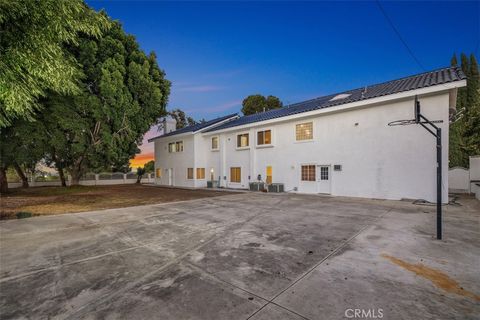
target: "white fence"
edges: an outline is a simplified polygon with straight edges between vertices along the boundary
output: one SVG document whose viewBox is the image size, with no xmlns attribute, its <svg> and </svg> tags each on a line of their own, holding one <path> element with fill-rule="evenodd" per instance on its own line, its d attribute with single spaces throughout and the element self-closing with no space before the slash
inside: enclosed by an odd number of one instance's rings
<svg viewBox="0 0 480 320">
<path fill-rule="evenodd" d="M 470 174 L 468 169 L 461 167 L 454 167 L 449 170 L 448 176 L 449 192 L 465 193 L 469 193 L 470 183 Z"/>
<path fill-rule="evenodd" d="M 131 172 L 129 173 L 102 173 L 98 174 L 90 173 L 81 178 L 79 184 L 85 186 L 108 185 L 131 184 L 136 183 L 137 179 L 136 173 Z M 61 182 L 58 176 L 52 177 L 47 177 L 50 179 L 47 181 L 43 181 L 46 179 L 42 176 L 29 177 L 29 187 L 54 186 L 61 186 Z M 154 173 L 143 175 L 141 182 L 144 183 L 154 183 Z M 18 188 L 22 186 L 21 181 L 8 181 L 8 188 Z M 68 176 L 67 185 L 71 185 L 71 178 L 72 177 Z"/>
<path fill-rule="evenodd" d="M 449 192 L 466 193 L 472 193 L 476 195 L 476 198 L 480 200 L 480 156 L 471 156 L 469 159 L 469 169 L 464 168 L 460 167 L 455 167 L 449 170 L 448 182 L 449 184 Z"/>
</svg>

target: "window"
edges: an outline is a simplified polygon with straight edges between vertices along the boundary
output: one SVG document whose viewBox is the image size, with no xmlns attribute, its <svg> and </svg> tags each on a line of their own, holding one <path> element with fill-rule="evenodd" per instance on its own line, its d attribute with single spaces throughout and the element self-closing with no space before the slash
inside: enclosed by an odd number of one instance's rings
<svg viewBox="0 0 480 320">
<path fill-rule="evenodd" d="M 168 149 L 169 153 L 182 152 L 183 152 L 183 141 L 178 141 L 176 142 L 172 142 L 168 144 Z"/>
<path fill-rule="evenodd" d="M 180 142 L 176 142 L 176 152 L 183 152 L 183 141 L 178 141 Z"/>
<path fill-rule="evenodd" d="M 258 131 L 257 134 L 257 145 L 270 145 L 271 143 L 271 130 L 265 130 L 263 131 Z"/>
<path fill-rule="evenodd" d="M 243 134 L 241 134 L 237 135 L 237 148 L 249 147 L 249 134 L 247 133 Z"/>
<path fill-rule="evenodd" d="M 266 171 L 266 182 L 267 184 L 271 184 L 272 182 L 272 166 L 267 166 Z"/>
<path fill-rule="evenodd" d="M 205 168 L 197 168 L 196 171 L 196 179 L 205 179 Z"/>
<path fill-rule="evenodd" d="M 193 175 L 194 171 L 193 168 L 187 168 L 187 179 L 194 179 L 194 173 Z"/>
<path fill-rule="evenodd" d="M 230 182 L 235 183 L 240 183 L 241 181 L 241 168 L 239 167 L 231 167 L 230 170 Z"/>
<path fill-rule="evenodd" d="M 162 176 L 162 172 L 161 168 L 157 168 L 156 171 L 156 175 L 155 173 L 156 178 L 161 178 Z"/>
<path fill-rule="evenodd" d="M 302 165 L 301 168 L 301 180 L 304 181 L 315 181 L 316 177 L 315 176 L 315 165 Z"/>
<path fill-rule="evenodd" d="M 212 137 L 211 140 L 211 150 L 218 150 L 219 148 L 219 137 Z"/>
<path fill-rule="evenodd" d="M 320 167 L 320 180 L 329 180 L 329 172 L 328 167 Z"/>
<path fill-rule="evenodd" d="M 309 122 L 307 123 L 297 124 L 296 127 L 296 140 L 299 141 L 305 140 L 309 140 L 313 139 L 313 122 Z"/>
</svg>

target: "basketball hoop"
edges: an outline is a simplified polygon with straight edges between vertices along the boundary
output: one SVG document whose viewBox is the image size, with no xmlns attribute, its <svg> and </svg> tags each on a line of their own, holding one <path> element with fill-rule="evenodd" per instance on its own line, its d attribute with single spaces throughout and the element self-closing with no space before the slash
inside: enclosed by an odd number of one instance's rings
<svg viewBox="0 0 480 320">
<path fill-rule="evenodd" d="M 413 119 L 409 120 L 396 120 L 388 123 L 388 126 L 401 126 L 414 124 L 417 122 Z"/>
<path fill-rule="evenodd" d="M 415 95 L 414 108 L 414 119 L 406 120 L 397 120 L 389 122 L 387 126 L 401 126 L 415 124 L 419 124 L 435 137 L 436 141 L 436 145 L 437 165 L 436 169 L 437 173 L 437 189 L 436 187 L 437 199 L 436 205 L 437 213 L 437 239 L 442 240 L 442 171 L 442 149 L 441 128 L 436 126 L 435 123 L 443 123 L 443 120 L 428 120 L 425 116 L 421 114 L 421 109 L 420 102 Z"/>
<path fill-rule="evenodd" d="M 429 123 L 424 121 L 418 122 L 414 119 L 409 119 L 411 120 L 396 120 L 388 123 L 388 126 L 401 126 L 414 124 L 423 123 Z M 431 123 L 443 123 L 443 120 L 432 120 Z"/>
</svg>

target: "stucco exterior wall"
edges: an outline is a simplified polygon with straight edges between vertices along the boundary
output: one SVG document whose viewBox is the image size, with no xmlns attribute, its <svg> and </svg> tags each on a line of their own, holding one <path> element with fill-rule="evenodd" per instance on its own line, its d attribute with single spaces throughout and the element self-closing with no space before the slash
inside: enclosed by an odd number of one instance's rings
<svg viewBox="0 0 480 320">
<path fill-rule="evenodd" d="M 187 179 L 187 168 L 194 167 L 195 149 L 194 136 L 190 134 L 191 135 L 177 136 L 172 136 L 167 138 L 155 140 L 155 169 L 161 169 L 161 177 L 155 177 L 155 183 L 161 185 L 169 185 L 185 187 L 195 187 L 195 179 Z M 168 144 L 171 142 L 176 142 L 178 141 L 183 141 L 183 147 L 184 151 L 182 152 L 169 153 L 168 148 Z M 169 170 L 174 172 L 170 174 Z"/>
<path fill-rule="evenodd" d="M 318 193 L 319 189 L 316 181 L 301 181 L 301 165 L 306 164 L 329 166 L 331 178 L 328 193 L 333 195 L 388 199 L 399 199 L 403 198 L 424 199 L 432 202 L 436 200 L 436 159 L 435 138 L 419 125 L 389 127 L 387 123 L 394 120 L 413 118 L 413 98 L 387 102 L 373 106 L 338 112 L 325 113 L 301 119 L 288 120 L 268 125 L 254 125 L 249 128 L 217 133 L 195 133 L 195 148 L 190 149 L 186 143 L 184 154 L 174 154 L 175 160 L 169 154 L 162 160 L 157 148 L 164 148 L 163 142 L 156 141 L 156 164 L 163 168 L 174 166 L 185 173 L 188 163 L 194 161 L 196 167 L 205 167 L 207 180 L 211 169 L 215 171 L 215 176 L 221 176 L 221 185 L 230 188 L 248 188 L 248 182 L 255 181 L 259 173 L 265 181 L 266 166 L 272 166 L 273 182 L 284 183 L 286 191 L 296 191 L 304 193 Z M 449 92 L 445 92 L 421 97 L 422 113 L 431 120 L 443 120 L 443 124 L 437 124 L 442 128 L 443 150 L 443 200 L 448 200 L 448 120 Z M 313 121 L 314 140 L 306 142 L 297 142 L 295 136 L 295 124 Z M 272 129 L 272 146 L 264 148 L 256 147 L 256 131 L 264 129 Z M 236 134 L 250 132 L 250 147 L 239 151 L 236 147 Z M 230 183 L 230 167 L 242 167 L 242 183 Z M 215 135 L 220 138 L 220 151 L 210 151 L 211 137 Z M 194 185 L 177 178 L 175 185 Z M 333 165 L 342 165 L 342 171 L 333 171 Z M 206 181 L 196 182 L 196 186 L 206 186 Z M 196 149 L 195 158 L 192 150 Z"/>
</svg>

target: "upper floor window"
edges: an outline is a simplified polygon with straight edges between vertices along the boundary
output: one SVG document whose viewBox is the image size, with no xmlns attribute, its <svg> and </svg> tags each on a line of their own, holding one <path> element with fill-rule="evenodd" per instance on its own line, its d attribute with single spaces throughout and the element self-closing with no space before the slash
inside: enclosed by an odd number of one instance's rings
<svg viewBox="0 0 480 320">
<path fill-rule="evenodd" d="M 178 141 L 180 142 L 176 142 L 176 152 L 183 152 L 183 141 Z"/>
<path fill-rule="evenodd" d="M 219 137 L 215 136 L 217 137 L 212 137 L 211 140 L 211 150 L 219 150 Z"/>
<path fill-rule="evenodd" d="M 313 139 L 313 122 L 308 122 L 306 123 L 297 124 L 296 127 L 296 140 L 299 141 L 305 140 L 309 140 Z"/>
<path fill-rule="evenodd" d="M 247 133 L 243 134 L 241 134 L 237 135 L 237 148 L 249 147 L 249 134 Z"/>
<path fill-rule="evenodd" d="M 272 143 L 271 136 L 271 130 L 265 130 L 261 131 L 258 131 L 257 134 L 257 145 L 269 145 Z"/>
<path fill-rule="evenodd" d="M 168 149 L 169 153 L 182 152 L 183 152 L 183 141 L 178 141 L 176 142 L 172 142 L 168 144 Z"/>
</svg>

